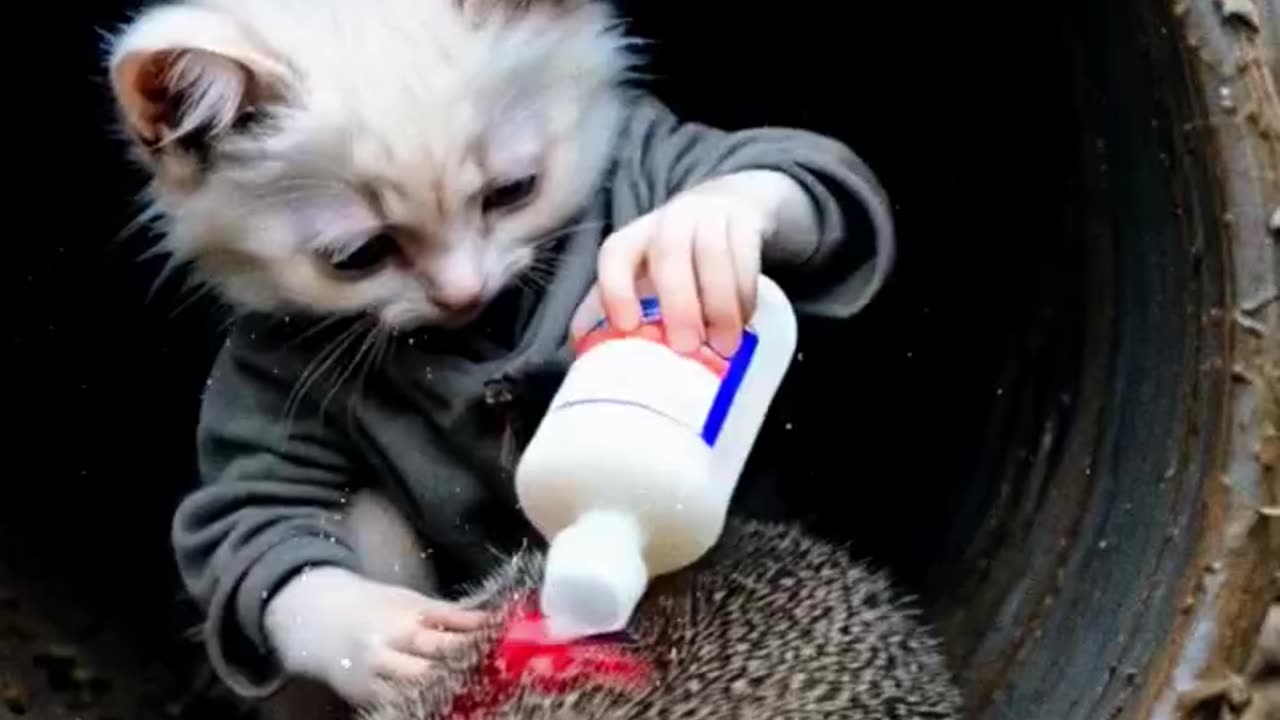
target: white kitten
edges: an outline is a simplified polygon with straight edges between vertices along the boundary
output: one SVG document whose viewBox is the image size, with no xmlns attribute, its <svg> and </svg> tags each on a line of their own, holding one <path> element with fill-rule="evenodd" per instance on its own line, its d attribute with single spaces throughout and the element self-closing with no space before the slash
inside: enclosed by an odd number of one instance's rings
<svg viewBox="0 0 1280 720">
<path fill-rule="evenodd" d="M 240 306 L 259 310 L 373 314 L 389 326 L 462 325 L 534 259 L 538 243 L 582 206 L 606 163 L 620 112 L 619 84 L 628 65 L 624 39 L 606 5 L 585 0 L 194 0 L 147 10 L 118 37 L 110 58 L 112 84 L 127 128 L 154 180 L 149 193 L 163 227 L 166 249 Z"/>
<path fill-rule="evenodd" d="M 462 324 L 534 260 L 539 244 L 586 203 L 606 165 L 621 112 L 620 82 L 629 63 L 623 38 L 607 6 L 590 0 L 191 0 L 148 9 L 124 30 L 111 49 L 110 74 L 125 126 L 153 180 L 150 192 L 168 251 L 241 308 L 322 315 L 368 313 L 392 327 Z M 422 587 L 430 578 L 405 577 L 393 563 L 369 579 L 328 567 L 289 582 L 269 604 L 264 622 L 272 649 L 290 674 L 318 678 L 354 702 L 373 700 L 396 680 L 419 674 L 433 648 L 476 621 L 475 616 L 386 581 Z M 352 512 L 351 523 L 378 530 L 354 534 L 366 557 L 413 562 L 410 533 L 397 533 L 375 513 Z"/>
</svg>

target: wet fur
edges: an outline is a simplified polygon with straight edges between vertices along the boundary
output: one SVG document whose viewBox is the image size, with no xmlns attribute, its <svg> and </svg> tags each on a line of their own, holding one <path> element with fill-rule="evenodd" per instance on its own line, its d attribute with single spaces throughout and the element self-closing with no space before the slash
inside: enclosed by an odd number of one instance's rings
<svg viewBox="0 0 1280 720">
<path fill-rule="evenodd" d="M 706 720 L 729 718 L 949 719 L 961 717 L 959 693 L 951 682 L 937 642 L 885 576 L 851 559 L 844 550 L 785 527 L 736 521 L 730 525 L 717 548 L 695 567 L 656 582 L 637 612 L 631 629 L 639 641 L 635 651 L 656 666 L 654 681 L 635 694 L 605 689 L 582 689 L 565 696 L 547 696 L 526 688 L 491 720 L 621 718 Z M 440 670 L 405 691 L 400 701 L 366 712 L 360 720 L 441 720 L 451 701 L 474 676 L 496 639 L 497 631 L 482 635 L 444 660 Z M 471 596 L 471 604 L 498 609 L 537 587 L 541 572 L 541 554 L 530 552 L 520 555 Z"/>
</svg>

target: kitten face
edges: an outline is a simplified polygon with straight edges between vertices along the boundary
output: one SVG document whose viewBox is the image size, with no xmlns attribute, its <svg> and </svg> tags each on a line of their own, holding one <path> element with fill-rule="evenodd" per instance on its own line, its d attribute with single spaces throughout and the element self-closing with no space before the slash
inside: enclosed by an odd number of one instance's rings
<svg viewBox="0 0 1280 720">
<path fill-rule="evenodd" d="M 158 7 L 141 16 L 118 38 L 111 59 L 113 85 L 126 126 L 154 180 L 150 192 L 164 226 L 168 251 L 193 265 L 237 304 L 259 310 L 374 314 L 389 326 L 462 325 L 534 261 L 537 251 L 585 202 L 609 156 L 619 115 L 618 84 L 627 66 L 624 42 L 604 4 L 569 0 L 211 0 Z"/>
</svg>

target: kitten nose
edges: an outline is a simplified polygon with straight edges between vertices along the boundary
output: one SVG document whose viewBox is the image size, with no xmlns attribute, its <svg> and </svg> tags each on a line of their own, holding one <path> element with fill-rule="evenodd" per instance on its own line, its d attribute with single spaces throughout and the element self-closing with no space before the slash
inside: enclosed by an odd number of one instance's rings
<svg viewBox="0 0 1280 720">
<path fill-rule="evenodd" d="M 438 290 L 432 295 L 433 302 L 450 313 L 463 314 L 474 312 L 483 304 L 483 289 L 477 285 L 475 286 L 457 287 Z"/>
</svg>

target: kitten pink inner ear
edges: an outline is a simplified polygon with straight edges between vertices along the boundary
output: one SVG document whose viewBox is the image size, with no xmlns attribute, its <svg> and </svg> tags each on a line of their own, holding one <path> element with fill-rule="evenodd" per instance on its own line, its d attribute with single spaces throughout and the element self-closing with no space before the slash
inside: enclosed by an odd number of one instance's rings
<svg viewBox="0 0 1280 720">
<path fill-rule="evenodd" d="M 127 122 L 140 141 L 149 146 L 163 145 L 197 130 L 215 133 L 226 130 L 255 101 L 250 70 L 236 61 L 212 53 L 196 50 L 165 51 L 134 53 L 121 59 L 116 70 L 117 95 Z"/>
<path fill-rule="evenodd" d="M 111 78 L 115 94 L 126 122 L 139 141 L 149 146 L 160 146 L 195 131 L 214 133 L 228 129 L 245 109 L 265 100 L 268 88 L 282 88 L 285 70 L 257 48 L 234 22 L 211 10 L 187 6 L 165 6 L 144 15 L 119 38 L 111 61 Z"/>
</svg>

